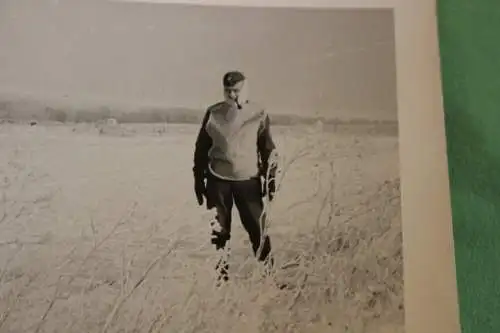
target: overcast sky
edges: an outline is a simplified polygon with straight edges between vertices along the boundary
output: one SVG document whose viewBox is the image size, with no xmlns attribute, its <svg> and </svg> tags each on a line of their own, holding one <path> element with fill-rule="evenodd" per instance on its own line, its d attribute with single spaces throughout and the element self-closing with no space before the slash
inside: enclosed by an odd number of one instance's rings
<svg viewBox="0 0 500 333">
<path fill-rule="evenodd" d="M 79 0 L 55 2 L 48 0 L 3 0 L 0 5 L 0 88 L 72 98 L 85 97 L 123 101 L 157 103 L 167 106 L 179 106 L 203 108 L 221 98 L 221 76 L 226 70 L 239 69 L 248 75 L 252 97 L 265 105 L 270 112 L 310 114 L 314 112 L 329 116 L 360 117 L 396 119 L 396 107 L 393 21 L 391 12 L 379 10 L 317 10 L 202 7 L 162 4 L 126 4 Z"/>
</svg>

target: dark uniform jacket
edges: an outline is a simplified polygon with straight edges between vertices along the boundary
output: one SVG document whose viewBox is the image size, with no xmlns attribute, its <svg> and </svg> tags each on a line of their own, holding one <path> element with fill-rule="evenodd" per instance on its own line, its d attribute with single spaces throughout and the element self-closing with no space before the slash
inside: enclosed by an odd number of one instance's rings
<svg viewBox="0 0 500 333">
<path fill-rule="evenodd" d="M 251 102 L 243 103 L 241 110 L 224 102 L 220 102 L 208 108 L 203 119 L 196 141 L 195 148 L 193 173 L 198 179 L 204 178 L 209 174 L 221 179 L 236 181 L 244 180 L 266 175 L 271 154 L 276 148 L 270 132 L 270 123 L 269 116 L 262 107 Z"/>
</svg>

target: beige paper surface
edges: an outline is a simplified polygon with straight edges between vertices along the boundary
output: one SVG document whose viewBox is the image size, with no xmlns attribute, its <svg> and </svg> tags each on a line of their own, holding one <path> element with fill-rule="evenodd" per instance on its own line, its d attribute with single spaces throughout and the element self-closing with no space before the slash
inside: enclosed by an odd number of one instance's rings
<svg viewBox="0 0 500 333">
<path fill-rule="evenodd" d="M 405 280 L 405 309 L 407 332 L 447 332 L 452 333 L 459 332 L 458 309 L 449 194 L 448 175 L 440 79 L 435 6 L 435 1 L 401 1 L 396 11 L 396 42 L 399 112 L 400 140 L 400 152 L 402 185 L 403 237 Z"/>
</svg>

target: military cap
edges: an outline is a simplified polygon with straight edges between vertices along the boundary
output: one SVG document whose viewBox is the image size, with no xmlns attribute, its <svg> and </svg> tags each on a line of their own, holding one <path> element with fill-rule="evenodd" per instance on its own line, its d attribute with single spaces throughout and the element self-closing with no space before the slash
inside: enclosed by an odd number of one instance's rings
<svg viewBox="0 0 500 333">
<path fill-rule="evenodd" d="M 240 82 L 245 80 L 246 78 L 244 74 L 242 72 L 238 71 L 231 71 L 226 73 L 223 77 L 223 83 L 224 87 L 231 87 Z"/>
</svg>

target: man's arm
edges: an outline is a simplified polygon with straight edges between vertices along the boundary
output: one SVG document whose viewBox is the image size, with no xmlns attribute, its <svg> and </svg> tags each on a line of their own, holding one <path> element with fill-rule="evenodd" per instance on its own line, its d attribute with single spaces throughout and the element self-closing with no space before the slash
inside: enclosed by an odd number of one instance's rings
<svg viewBox="0 0 500 333">
<path fill-rule="evenodd" d="M 262 176 L 266 177 L 269 171 L 271 177 L 274 177 L 276 170 L 276 164 L 269 170 L 269 161 L 271 154 L 276 148 L 271 132 L 270 120 L 268 115 L 266 114 L 260 128 L 259 133 L 257 145 L 260 158 L 261 166 L 260 171 Z"/>
<path fill-rule="evenodd" d="M 208 168 L 209 159 L 208 154 L 209 150 L 212 145 L 212 139 L 208 134 L 206 130 L 206 125 L 210 116 L 210 109 L 208 109 L 205 114 L 200 127 L 195 144 L 193 167 L 193 171 L 195 178 L 199 180 L 204 179 Z"/>
</svg>

